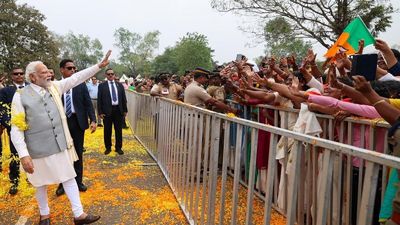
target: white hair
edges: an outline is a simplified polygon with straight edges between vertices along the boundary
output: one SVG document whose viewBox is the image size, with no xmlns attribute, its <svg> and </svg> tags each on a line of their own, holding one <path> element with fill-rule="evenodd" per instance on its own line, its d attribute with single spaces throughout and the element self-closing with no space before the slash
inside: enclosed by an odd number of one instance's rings
<svg viewBox="0 0 400 225">
<path fill-rule="evenodd" d="M 37 68 L 36 68 L 39 64 L 43 64 L 43 62 L 39 61 L 32 61 L 34 62 L 30 62 L 27 66 L 25 72 L 25 80 L 29 82 L 31 82 L 30 77 L 29 75 L 35 73 Z"/>
</svg>

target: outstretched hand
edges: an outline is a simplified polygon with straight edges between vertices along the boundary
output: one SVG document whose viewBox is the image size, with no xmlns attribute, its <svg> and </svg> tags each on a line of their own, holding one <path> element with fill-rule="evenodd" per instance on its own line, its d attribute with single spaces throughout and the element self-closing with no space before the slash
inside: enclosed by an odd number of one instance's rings
<svg viewBox="0 0 400 225">
<path fill-rule="evenodd" d="M 103 60 L 98 64 L 99 68 L 103 68 L 107 66 L 109 63 L 109 58 L 111 54 L 112 51 L 110 50 L 109 49 Z"/>
<path fill-rule="evenodd" d="M 391 50 L 388 44 L 384 41 L 380 39 L 376 39 L 375 48 L 380 51 L 384 53 L 388 53 L 392 51 Z"/>
<path fill-rule="evenodd" d="M 336 68 L 334 64 L 332 63 L 329 68 L 328 75 L 329 79 L 329 83 L 331 87 L 339 89 L 342 89 L 344 85 L 340 82 L 337 79 Z"/>
<path fill-rule="evenodd" d="M 355 89 L 363 93 L 369 93 L 373 91 L 373 90 L 370 84 L 366 79 L 365 77 L 357 75 L 352 77 L 354 81 L 355 85 Z"/>
</svg>

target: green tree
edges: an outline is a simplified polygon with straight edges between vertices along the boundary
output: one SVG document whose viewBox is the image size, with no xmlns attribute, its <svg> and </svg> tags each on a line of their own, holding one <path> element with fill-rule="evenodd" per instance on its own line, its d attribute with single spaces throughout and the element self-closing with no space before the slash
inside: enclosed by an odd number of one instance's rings
<svg viewBox="0 0 400 225">
<path fill-rule="evenodd" d="M 179 73 L 182 74 L 187 70 L 191 70 L 197 67 L 202 67 L 209 70 L 213 68 L 213 64 L 212 55 L 213 51 L 210 47 L 206 36 L 201 34 L 195 33 L 187 33 L 187 35 L 182 38 L 176 45 L 175 49 L 176 55 L 176 65 L 177 63 Z"/>
<path fill-rule="evenodd" d="M 322 45 L 327 48 L 332 44 L 343 31 L 349 22 L 357 16 L 361 17 L 365 23 L 371 30 L 374 35 L 384 31 L 389 27 L 392 22 L 392 14 L 395 10 L 390 2 L 386 2 L 379 0 L 331 0 L 329 1 L 323 0 L 237 0 L 212 0 L 212 7 L 222 12 L 227 12 L 231 11 L 239 14 L 243 14 L 257 17 L 264 23 L 276 17 L 284 17 L 291 26 L 296 37 L 303 37 L 316 40 Z"/>
<path fill-rule="evenodd" d="M 121 27 L 114 32 L 114 36 L 116 43 L 114 45 L 120 49 L 120 53 L 119 62 L 129 70 L 129 74 L 136 75 L 141 73 L 148 74 L 151 72 L 151 61 L 154 57 L 154 52 L 159 46 L 159 39 L 160 31 L 155 31 L 146 33 L 143 37 L 140 34 L 132 32 L 126 29 Z"/>
<path fill-rule="evenodd" d="M 15 0 L 1 0 L 0 4 L 0 61 L 1 67 L 9 71 L 16 66 L 24 67 L 31 61 L 40 60 L 52 68 L 57 64 L 59 51 L 58 47 L 53 37 L 43 23 L 45 16 L 35 9 L 27 5 L 28 4 L 17 5 Z"/>
<path fill-rule="evenodd" d="M 300 58 L 302 58 L 306 55 L 308 48 L 309 50 L 312 46 L 310 42 L 305 42 L 301 39 L 296 37 L 292 28 L 290 24 L 287 22 L 285 18 L 281 17 L 276 18 L 271 20 L 266 23 L 264 30 L 265 40 L 267 43 L 266 48 L 267 46 L 266 53 L 275 56 L 286 56 L 294 53 Z"/>
<path fill-rule="evenodd" d="M 72 32 L 68 32 L 65 36 L 58 36 L 58 40 L 60 45 L 60 58 L 64 59 L 68 58 L 73 60 L 78 69 L 84 69 L 98 62 L 102 58 L 103 54 L 102 46 L 101 42 L 97 39 L 92 40 L 89 36 L 81 34 L 76 35 Z"/>
<path fill-rule="evenodd" d="M 155 58 L 152 62 L 152 70 L 153 74 L 159 74 L 163 72 L 167 72 L 175 74 L 178 73 L 179 68 L 178 67 L 176 57 L 176 52 L 175 48 L 166 48 L 163 54 L 156 57 Z"/>
</svg>

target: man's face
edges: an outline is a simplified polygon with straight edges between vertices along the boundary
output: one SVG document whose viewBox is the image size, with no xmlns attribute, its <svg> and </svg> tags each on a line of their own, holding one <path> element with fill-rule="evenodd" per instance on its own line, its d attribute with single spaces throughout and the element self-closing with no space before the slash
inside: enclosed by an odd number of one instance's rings
<svg viewBox="0 0 400 225">
<path fill-rule="evenodd" d="M 93 84 L 97 84 L 97 78 L 96 77 L 92 77 L 91 79 Z"/>
<path fill-rule="evenodd" d="M 113 81 L 115 79 L 115 75 L 113 71 L 114 70 L 109 70 L 105 72 L 106 76 L 106 77 L 108 81 Z"/>
<path fill-rule="evenodd" d="M 197 82 L 203 85 L 207 84 L 208 80 L 209 79 L 205 76 L 201 76 L 201 77 L 197 79 Z"/>
<path fill-rule="evenodd" d="M 12 72 L 12 81 L 15 83 L 19 84 L 23 84 L 24 82 L 24 71 L 21 69 L 14 69 Z"/>
<path fill-rule="evenodd" d="M 51 80 L 53 81 L 55 78 L 55 74 L 53 69 L 48 69 L 50 74 L 51 74 Z"/>
<path fill-rule="evenodd" d="M 61 67 L 60 70 L 61 73 L 64 78 L 68 78 L 69 77 L 76 72 L 76 68 L 73 62 L 67 62 L 64 67 Z"/>
<path fill-rule="evenodd" d="M 30 78 L 32 82 L 33 83 L 41 87 L 46 88 L 50 86 L 51 84 L 51 74 L 45 64 L 40 64 L 36 66 L 36 72 L 30 74 Z"/>
<path fill-rule="evenodd" d="M 163 76 L 159 78 L 161 79 L 160 80 L 161 84 L 165 85 L 163 86 L 169 85 L 169 80 L 168 76 Z"/>
</svg>

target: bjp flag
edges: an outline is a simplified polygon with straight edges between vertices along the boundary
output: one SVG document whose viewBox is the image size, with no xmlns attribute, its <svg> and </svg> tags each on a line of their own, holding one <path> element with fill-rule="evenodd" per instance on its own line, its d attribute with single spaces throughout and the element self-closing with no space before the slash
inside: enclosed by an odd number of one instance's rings
<svg viewBox="0 0 400 225">
<path fill-rule="evenodd" d="M 357 17 L 348 25 L 333 46 L 326 52 L 325 57 L 330 58 L 334 57 L 340 50 L 345 51 L 346 55 L 355 54 L 358 50 L 358 45 L 359 40 L 364 39 L 364 47 L 375 43 L 375 40 L 364 23 L 360 17 Z"/>
</svg>

